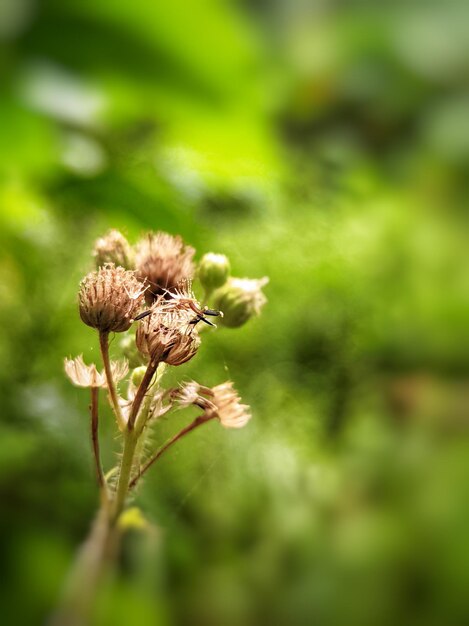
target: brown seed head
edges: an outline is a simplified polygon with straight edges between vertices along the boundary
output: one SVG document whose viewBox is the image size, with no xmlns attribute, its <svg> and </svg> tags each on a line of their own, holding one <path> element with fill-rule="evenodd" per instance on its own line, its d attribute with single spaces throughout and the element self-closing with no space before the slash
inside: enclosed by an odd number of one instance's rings
<svg viewBox="0 0 469 626">
<path fill-rule="evenodd" d="M 65 359 L 64 364 L 64 368 L 67 375 L 74 385 L 84 387 L 106 387 L 106 377 L 104 372 L 99 373 L 94 363 L 86 366 L 81 355 L 73 359 Z M 125 360 L 120 362 L 111 362 L 111 370 L 113 379 L 116 383 L 127 375 L 128 369 L 128 364 Z"/>
<path fill-rule="evenodd" d="M 180 236 L 173 236 L 163 232 L 149 233 L 136 245 L 136 260 L 137 276 L 142 281 L 146 280 L 149 286 L 145 296 L 147 303 L 151 304 L 157 296 L 173 290 L 182 280 L 192 278 L 194 271 L 193 257 L 195 253 L 194 248 L 185 245 Z"/>
<path fill-rule="evenodd" d="M 111 229 L 102 237 L 95 242 L 93 254 L 95 258 L 97 268 L 104 266 L 109 263 L 113 263 L 126 269 L 134 269 L 135 264 L 134 259 L 134 254 L 132 249 L 126 238 L 117 229 Z"/>
<path fill-rule="evenodd" d="M 135 277 L 134 272 L 126 270 L 121 267 L 116 267 L 112 264 L 107 264 L 106 266 L 88 274 L 81 283 L 79 294 L 79 305 L 80 317 L 84 323 L 102 332 L 122 332 L 127 330 L 140 309 L 143 299 L 143 294 L 145 290 L 142 285 Z"/>
<path fill-rule="evenodd" d="M 153 361 L 158 362 L 164 362 L 170 365 L 180 365 L 188 361 L 195 355 L 200 344 L 200 339 L 194 325 L 190 323 L 195 315 L 184 307 L 179 305 L 177 301 L 167 300 L 160 295 L 151 308 L 151 313 L 140 322 L 136 335 L 136 343 L 139 350 Z"/>
</svg>

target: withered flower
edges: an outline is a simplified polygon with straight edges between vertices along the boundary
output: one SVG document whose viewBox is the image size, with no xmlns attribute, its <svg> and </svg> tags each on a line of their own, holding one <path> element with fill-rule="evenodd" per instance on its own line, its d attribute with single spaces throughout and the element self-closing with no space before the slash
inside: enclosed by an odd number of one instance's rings
<svg viewBox="0 0 469 626">
<path fill-rule="evenodd" d="M 83 360 L 82 354 L 74 359 L 64 359 L 64 368 L 67 375 L 74 385 L 82 387 L 107 387 L 106 377 L 104 372 L 98 372 L 95 364 L 86 365 Z M 121 361 L 119 362 L 111 362 L 111 369 L 114 381 L 117 382 L 125 377 L 128 372 L 128 365 L 127 361 Z"/>
<path fill-rule="evenodd" d="M 204 410 L 207 419 L 217 418 L 225 428 L 241 428 L 250 420 L 251 416 L 250 409 L 248 405 L 241 404 L 241 399 L 234 388 L 232 382 L 228 381 L 212 388 L 205 387 L 193 381 L 189 381 L 173 392 L 173 400 L 182 407 L 186 407 L 192 405 L 198 406 Z"/>
<path fill-rule="evenodd" d="M 157 296 L 172 291 L 182 280 L 192 278 L 194 271 L 193 257 L 195 253 L 194 248 L 185 245 L 181 237 L 161 232 L 149 233 L 136 244 L 136 261 L 137 275 L 140 280 L 147 281 L 149 287 L 145 294 L 148 305 L 154 302 Z"/>
<path fill-rule="evenodd" d="M 126 269 L 134 269 L 134 254 L 132 248 L 125 237 L 117 229 L 111 229 L 102 237 L 95 242 L 93 253 L 98 268 L 103 266 L 109 263 L 113 263 Z"/>
<path fill-rule="evenodd" d="M 84 323 L 104 333 L 127 331 L 139 311 L 142 303 L 145 289 L 132 272 L 120 267 L 115 267 L 112 263 L 107 265 L 87 275 L 81 283 L 79 294 L 79 305 L 80 317 Z"/>
<path fill-rule="evenodd" d="M 188 361 L 195 355 L 200 344 L 198 333 L 193 323 L 194 313 L 183 306 L 176 300 L 167 301 L 163 296 L 159 296 L 151 309 L 151 313 L 140 322 L 136 335 L 136 343 L 139 350 L 154 362 L 164 362 L 170 365 L 180 365 Z"/>
<path fill-rule="evenodd" d="M 250 407 L 241 403 L 241 399 L 234 388 L 232 381 L 228 381 L 212 388 L 213 396 L 211 399 L 216 407 L 216 414 L 221 424 L 226 428 L 242 428 L 251 418 Z"/>
<path fill-rule="evenodd" d="M 214 405 L 200 395 L 201 391 L 201 385 L 194 381 L 190 381 L 180 385 L 179 388 L 172 390 L 171 395 L 172 398 L 179 406 L 184 408 L 193 405 L 201 406 L 203 408 L 214 408 Z"/>
</svg>

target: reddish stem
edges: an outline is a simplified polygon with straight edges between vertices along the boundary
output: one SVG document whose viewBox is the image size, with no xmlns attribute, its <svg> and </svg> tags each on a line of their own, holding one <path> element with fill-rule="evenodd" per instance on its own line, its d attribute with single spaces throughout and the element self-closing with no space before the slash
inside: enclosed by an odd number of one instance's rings
<svg viewBox="0 0 469 626">
<path fill-rule="evenodd" d="M 98 485 L 103 490 L 105 486 L 105 480 L 100 459 L 100 452 L 98 426 L 99 420 L 98 411 L 99 389 L 98 387 L 91 387 L 91 403 L 90 407 L 91 421 L 91 437 L 94 460 L 95 467 Z"/>
<path fill-rule="evenodd" d="M 132 404 L 127 426 L 129 431 L 133 430 L 138 413 L 146 393 L 158 366 L 158 362 L 150 361 L 135 396 Z"/>
<path fill-rule="evenodd" d="M 134 488 L 140 478 L 163 454 L 166 451 L 174 444 L 184 436 L 199 426 L 212 419 L 204 413 L 203 415 L 197 417 L 194 421 L 184 428 L 171 438 L 156 452 L 154 456 L 149 459 L 140 469 L 138 473 L 129 483 L 129 489 Z"/>
</svg>

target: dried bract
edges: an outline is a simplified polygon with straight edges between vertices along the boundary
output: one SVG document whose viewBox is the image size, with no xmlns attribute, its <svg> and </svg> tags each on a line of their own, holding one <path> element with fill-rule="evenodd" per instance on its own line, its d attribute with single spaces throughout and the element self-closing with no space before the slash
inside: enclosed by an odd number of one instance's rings
<svg viewBox="0 0 469 626">
<path fill-rule="evenodd" d="M 94 364 L 86 365 L 81 355 L 73 359 L 65 359 L 64 364 L 64 368 L 67 375 L 74 385 L 82 387 L 107 387 L 106 377 L 104 372 L 99 372 Z M 118 362 L 111 362 L 111 369 L 114 382 L 124 379 L 128 372 L 128 365 L 127 361 L 120 361 Z"/>
<path fill-rule="evenodd" d="M 113 332 L 122 332 L 128 330 L 133 320 L 140 310 L 143 300 L 143 294 L 145 290 L 132 271 L 109 264 L 87 275 L 81 283 L 79 294 L 79 305 L 80 317 L 84 323 L 104 333 Z"/>
<path fill-rule="evenodd" d="M 98 239 L 95 243 L 93 254 L 98 268 L 104 266 L 109 263 L 113 263 L 126 269 L 134 269 L 134 254 L 132 248 L 125 237 L 117 229 L 111 229 L 102 237 Z"/>
<path fill-rule="evenodd" d="M 192 278 L 194 271 L 193 257 L 195 252 L 194 248 L 185 245 L 181 237 L 172 235 L 162 232 L 149 233 L 136 245 L 136 260 L 137 276 L 142 281 L 146 280 L 149 286 L 145 296 L 147 303 L 151 304 L 157 296 L 173 290 L 182 280 Z"/>
</svg>

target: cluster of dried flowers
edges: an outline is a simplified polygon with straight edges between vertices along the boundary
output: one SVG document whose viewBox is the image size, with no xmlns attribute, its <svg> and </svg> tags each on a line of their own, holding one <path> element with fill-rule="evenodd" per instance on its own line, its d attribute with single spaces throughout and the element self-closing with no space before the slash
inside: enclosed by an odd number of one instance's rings
<svg viewBox="0 0 469 626">
<path fill-rule="evenodd" d="M 240 428 L 250 420 L 250 408 L 242 403 L 231 382 L 227 381 L 212 388 L 205 387 L 193 381 L 182 383 L 176 388 L 165 389 L 162 385 L 163 371 L 169 366 L 179 366 L 195 356 L 201 344 L 201 329 L 216 325 L 210 319 L 217 318 L 226 327 L 239 327 L 259 313 L 266 300 L 261 290 L 267 279 L 253 280 L 230 277 L 230 265 L 226 256 L 212 253 L 204 255 L 197 265 L 194 260 L 195 251 L 179 237 L 160 232 L 146 234 L 133 248 L 119 231 L 112 230 L 96 242 L 94 252 L 97 269 L 86 276 L 81 283 L 79 293 L 79 310 L 82 321 L 98 332 L 103 366 L 101 373 L 95 364 L 86 365 L 81 357 L 65 360 L 65 372 L 74 384 L 91 389 L 91 431 L 95 466 L 104 508 L 109 524 L 115 524 L 124 509 L 130 493 L 142 476 L 164 452 L 180 439 L 200 425 L 216 419 L 226 428 Z M 121 459 L 117 471 L 110 480 L 101 465 L 98 428 L 99 388 L 107 388 L 108 396 L 123 442 Z M 151 426 L 157 419 L 175 409 L 182 409 L 197 406 L 201 413 L 171 439 L 149 453 L 143 444 Z M 120 344 L 125 360 L 111 363 L 109 353 L 109 337 L 111 333 L 126 333 Z M 202 304 L 196 298 L 193 291 L 193 280 L 203 293 Z M 126 395 L 121 395 L 117 385 L 128 377 Z"/>
</svg>

